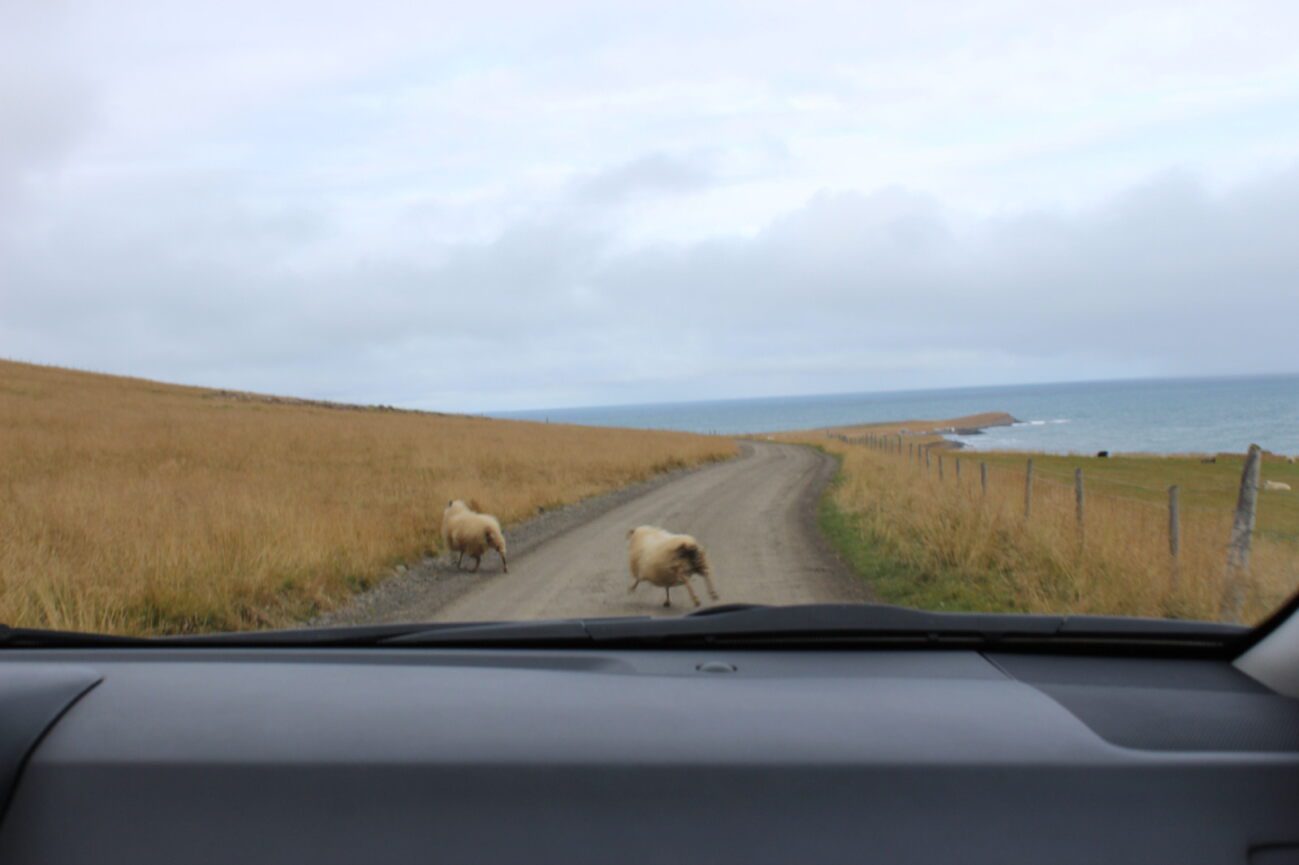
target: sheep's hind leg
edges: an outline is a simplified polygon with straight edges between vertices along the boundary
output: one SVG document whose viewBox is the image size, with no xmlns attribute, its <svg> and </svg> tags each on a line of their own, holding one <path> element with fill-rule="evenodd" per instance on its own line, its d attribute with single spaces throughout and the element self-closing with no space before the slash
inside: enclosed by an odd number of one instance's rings
<svg viewBox="0 0 1299 865">
<path fill-rule="evenodd" d="M 700 607 L 702 605 L 700 600 L 693 589 L 688 579 L 683 585 L 686 589 L 692 602 L 693 602 L 696 607 Z"/>
<path fill-rule="evenodd" d="M 472 574 L 478 572 L 481 560 L 481 556 L 474 556 L 474 564 L 471 570 Z"/>
<path fill-rule="evenodd" d="M 464 553 L 464 550 L 460 550 L 457 557 L 456 562 L 456 568 L 461 570 Z"/>
<path fill-rule="evenodd" d="M 665 600 L 663 606 L 666 608 L 671 606 L 670 599 L 670 587 L 665 586 Z"/>
<path fill-rule="evenodd" d="M 713 584 L 709 575 L 705 574 L 699 575 L 702 577 L 706 585 L 709 596 L 714 601 L 719 600 L 719 596 Z"/>
<path fill-rule="evenodd" d="M 641 581 L 639 578 L 634 578 L 633 582 L 629 588 L 628 591 L 629 594 L 634 592 L 638 586 Z"/>
</svg>

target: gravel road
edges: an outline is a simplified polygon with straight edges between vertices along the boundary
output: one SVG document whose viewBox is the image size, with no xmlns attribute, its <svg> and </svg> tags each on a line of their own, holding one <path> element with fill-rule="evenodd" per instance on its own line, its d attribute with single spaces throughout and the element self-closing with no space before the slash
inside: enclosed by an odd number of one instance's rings
<svg viewBox="0 0 1299 865">
<path fill-rule="evenodd" d="M 663 608 L 663 589 L 644 583 L 632 594 L 626 556 L 627 530 L 646 523 L 695 535 L 708 552 L 721 603 L 782 604 L 868 600 L 868 592 L 826 544 L 816 526 L 817 503 L 836 466 L 832 458 L 808 447 L 764 442 L 744 442 L 739 458 L 670 476 L 583 502 L 506 530 L 511 552 L 511 572 L 503 574 L 493 553 L 478 574 L 458 573 L 443 559 L 430 559 L 359 597 L 341 611 L 318 620 L 317 624 L 423 621 L 481 621 L 633 615 L 676 615 L 695 609 L 682 589 L 672 590 L 673 607 Z M 695 579 L 697 593 L 708 604 L 702 581 Z"/>
</svg>

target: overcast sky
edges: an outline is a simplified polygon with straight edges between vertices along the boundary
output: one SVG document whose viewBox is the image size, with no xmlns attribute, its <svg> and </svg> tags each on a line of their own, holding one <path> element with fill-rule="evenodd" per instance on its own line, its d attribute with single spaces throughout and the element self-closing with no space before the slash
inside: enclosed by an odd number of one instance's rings
<svg viewBox="0 0 1299 865">
<path fill-rule="evenodd" d="M 1299 371 L 1299 5 L 1291 2 L 879 3 L 550 3 L 270 2 L 0 2 L 0 357 L 202 384 L 335 399 L 470 411 L 1113 377 Z"/>
</svg>

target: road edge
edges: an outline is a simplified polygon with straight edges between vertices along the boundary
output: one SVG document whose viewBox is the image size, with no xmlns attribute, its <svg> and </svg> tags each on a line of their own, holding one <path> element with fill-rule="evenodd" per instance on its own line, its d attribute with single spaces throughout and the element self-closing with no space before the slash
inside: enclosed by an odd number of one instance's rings
<svg viewBox="0 0 1299 865">
<path fill-rule="evenodd" d="M 798 508 L 804 531 L 813 539 L 820 558 L 827 564 L 826 581 L 846 589 L 849 596 L 863 602 L 877 602 L 876 595 L 869 583 L 843 554 L 822 529 L 820 515 L 842 470 L 841 460 L 835 455 L 815 445 L 799 443 L 783 443 L 789 445 L 808 448 L 819 457 L 818 479 L 805 490 Z"/>
</svg>

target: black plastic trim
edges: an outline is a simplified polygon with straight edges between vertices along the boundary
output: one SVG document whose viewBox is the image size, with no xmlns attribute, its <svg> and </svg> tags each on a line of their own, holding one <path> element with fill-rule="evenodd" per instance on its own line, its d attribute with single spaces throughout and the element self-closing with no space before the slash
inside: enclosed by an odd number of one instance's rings
<svg viewBox="0 0 1299 865">
<path fill-rule="evenodd" d="M 0 681 L 0 824 L 15 787 L 30 755 L 47 732 L 74 703 L 102 680 L 100 674 L 88 667 L 57 664 L 41 664 L 28 669 L 6 670 Z"/>
</svg>

